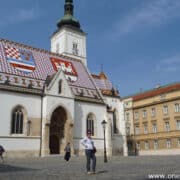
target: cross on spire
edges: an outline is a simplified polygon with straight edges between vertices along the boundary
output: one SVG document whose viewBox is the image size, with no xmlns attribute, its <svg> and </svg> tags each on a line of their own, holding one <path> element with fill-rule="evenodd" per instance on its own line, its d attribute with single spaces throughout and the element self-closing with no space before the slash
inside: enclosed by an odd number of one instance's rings
<svg viewBox="0 0 180 180">
<path fill-rule="evenodd" d="M 65 0 L 64 11 L 65 16 L 67 14 L 69 14 L 73 16 L 73 8 L 74 10 L 73 0 Z"/>
<path fill-rule="evenodd" d="M 73 0 L 65 0 L 65 3 L 73 3 Z"/>
</svg>

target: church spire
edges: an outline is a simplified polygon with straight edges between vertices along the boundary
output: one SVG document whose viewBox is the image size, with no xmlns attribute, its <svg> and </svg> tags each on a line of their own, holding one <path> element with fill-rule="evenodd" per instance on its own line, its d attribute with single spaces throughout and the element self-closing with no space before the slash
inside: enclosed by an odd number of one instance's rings
<svg viewBox="0 0 180 180">
<path fill-rule="evenodd" d="M 64 11 L 64 16 L 63 18 L 59 20 L 57 24 L 58 28 L 62 28 L 60 27 L 67 25 L 72 27 L 76 27 L 76 28 L 80 29 L 80 25 L 79 21 L 75 19 L 73 15 L 74 15 L 74 9 L 73 0 L 65 0 Z"/>
<path fill-rule="evenodd" d="M 86 66 L 87 65 L 86 50 L 86 33 L 81 29 L 79 21 L 74 17 L 74 7 L 73 0 L 64 0 L 64 15 L 57 23 L 57 29 L 53 34 L 51 38 L 51 51 L 57 53 L 62 54 L 69 57 L 73 58 L 78 59 Z"/>
<path fill-rule="evenodd" d="M 73 0 L 65 0 L 64 10 L 64 12 L 65 10 L 64 15 L 69 14 L 73 16 L 73 12 L 74 8 L 73 4 Z"/>
</svg>

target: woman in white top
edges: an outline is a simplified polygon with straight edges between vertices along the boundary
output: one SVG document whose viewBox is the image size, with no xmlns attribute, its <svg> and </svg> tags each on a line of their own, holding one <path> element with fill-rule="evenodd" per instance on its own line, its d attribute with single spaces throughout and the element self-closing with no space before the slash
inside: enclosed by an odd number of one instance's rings
<svg viewBox="0 0 180 180">
<path fill-rule="evenodd" d="M 95 149 L 94 143 L 91 137 L 91 131 L 88 131 L 87 133 L 87 137 L 85 137 L 85 138 L 81 140 L 81 144 L 85 147 L 85 152 L 87 160 L 86 166 L 87 172 L 88 174 L 92 174 L 92 173 L 95 174 L 96 172 L 95 173 L 96 167 L 96 158 L 94 149 Z M 92 172 L 90 171 L 90 167 L 91 161 L 92 159 Z"/>
</svg>

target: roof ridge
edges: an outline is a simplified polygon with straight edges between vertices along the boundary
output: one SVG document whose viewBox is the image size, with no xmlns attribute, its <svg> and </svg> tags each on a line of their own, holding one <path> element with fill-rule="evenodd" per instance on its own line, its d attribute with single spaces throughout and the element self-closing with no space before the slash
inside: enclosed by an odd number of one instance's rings
<svg viewBox="0 0 180 180">
<path fill-rule="evenodd" d="M 161 89 L 171 86 L 178 84 L 180 84 L 180 82 L 172 82 L 174 83 L 169 83 L 162 86 L 153 88 L 146 90 L 143 91 L 138 93 L 131 94 L 127 96 L 124 96 L 123 99 L 124 99 L 136 96 L 142 94 L 146 93 L 160 89 Z"/>
<path fill-rule="evenodd" d="M 94 81 L 94 80 L 90 72 L 89 71 L 88 67 L 86 67 L 85 70 L 87 73 L 90 79 L 90 80 L 94 86 L 96 91 L 97 91 L 102 101 L 104 102 L 102 94 L 100 90 Z M 81 64 L 84 66 L 85 66 L 83 63 Z"/>
</svg>

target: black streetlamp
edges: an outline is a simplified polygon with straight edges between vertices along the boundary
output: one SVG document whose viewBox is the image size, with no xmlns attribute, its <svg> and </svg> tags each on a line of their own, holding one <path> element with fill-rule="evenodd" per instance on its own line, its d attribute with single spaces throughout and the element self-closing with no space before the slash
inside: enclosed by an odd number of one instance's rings
<svg viewBox="0 0 180 180">
<path fill-rule="evenodd" d="M 107 160 L 106 147 L 106 140 L 105 135 L 106 125 L 107 123 L 104 119 L 101 123 L 103 128 L 104 134 L 104 161 L 106 164 Z"/>
</svg>

